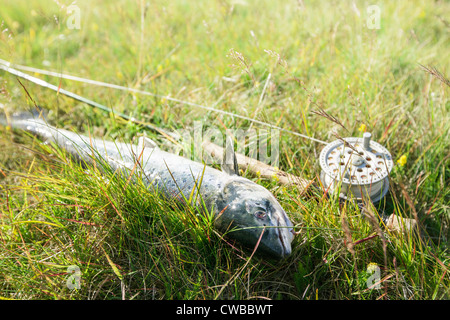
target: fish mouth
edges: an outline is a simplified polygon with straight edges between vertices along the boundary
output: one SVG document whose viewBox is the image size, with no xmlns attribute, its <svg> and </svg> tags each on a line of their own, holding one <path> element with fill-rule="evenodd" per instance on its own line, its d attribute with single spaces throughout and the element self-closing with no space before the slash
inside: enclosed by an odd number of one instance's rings
<svg viewBox="0 0 450 320">
<path fill-rule="evenodd" d="M 283 257 L 287 255 L 287 249 L 283 239 L 283 237 L 281 233 L 281 231 L 282 230 L 278 229 L 278 237 L 280 241 L 282 250 L 282 255 L 281 253 L 282 257 Z"/>
<path fill-rule="evenodd" d="M 279 220 L 278 218 L 278 223 L 277 234 L 279 241 L 280 242 L 282 251 L 280 255 L 283 258 L 288 256 L 291 254 L 292 250 L 288 237 L 284 234 L 284 231 L 287 229 L 281 225 Z"/>
</svg>

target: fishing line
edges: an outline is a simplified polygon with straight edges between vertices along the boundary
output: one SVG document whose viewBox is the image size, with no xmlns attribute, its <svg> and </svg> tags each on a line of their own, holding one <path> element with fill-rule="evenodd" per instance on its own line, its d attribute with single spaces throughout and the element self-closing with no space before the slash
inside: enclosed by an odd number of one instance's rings
<svg viewBox="0 0 450 320">
<path fill-rule="evenodd" d="M 255 119 L 195 103 L 182 100 L 141 90 L 55 72 L 24 66 L 14 65 L 17 69 L 89 84 L 161 98 L 182 104 L 188 105 L 238 118 L 272 128 L 313 141 L 327 145 L 322 149 L 319 160 L 322 171 L 320 177 L 326 190 L 330 190 L 331 193 L 339 192 L 339 198 L 346 198 L 350 197 L 360 202 L 369 197 L 374 203 L 380 201 L 386 194 L 389 188 L 389 181 L 388 176 L 393 166 L 393 160 L 388 150 L 371 139 L 371 134 L 366 132 L 363 138 L 343 138 L 330 143 Z M 176 138 L 174 134 L 152 125 L 145 123 L 93 101 L 68 91 L 42 80 L 21 72 L 11 67 L 11 63 L 0 59 L 0 68 L 12 74 L 97 108 L 114 114 L 129 121 L 139 123 L 168 137 Z"/>
<path fill-rule="evenodd" d="M 51 84 L 45 81 L 32 76 L 21 72 L 10 67 L 8 62 L 0 59 L 0 69 L 5 71 L 18 77 L 25 79 L 42 87 L 44 87 L 76 100 L 110 113 L 112 113 L 117 116 L 126 120 L 137 123 L 147 128 L 158 132 L 164 135 L 174 138 L 176 136 L 172 133 L 157 127 L 152 125 L 148 123 L 145 123 L 127 115 L 116 111 L 103 105 L 91 100 L 66 90 Z"/>
<path fill-rule="evenodd" d="M 206 106 L 196 103 L 182 100 L 168 96 L 161 95 L 141 90 L 114 84 L 93 80 L 56 72 L 49 71 L 31 67 L 12 64 L 10 62 L 0 59 L 0 68 L 17 76 L 21 77 L 37 84 L 42 85 L 53 90 L 58 89 L 57 87 L 49 84 L 44 81 L 18 71 L 13 69 L 12 66 L 17 69 L 69 80 L 81 82 L 88 84 L 99 86 L 146 95 L 156 97 L 170 101 L 192 106 L 213 112 L 221 113 L 234 118 L 238 118 L 272 128 L 306 139 L 323 144 L 328 144 L 327 142 L 287 129 L 268 123 L 255 119 L 230 112 Z M 94 106 L 109 112 L 113 112 L 111 109 L 99 104 L 82 97 L 81 97 L 72 93 L 69 96 L 80 101 L 88 100 L 90 105 Z M 117 114 L 125 119 L 133 121 L 134 118 L 115 112 Z M 68 91 L 59 88 L 59 92 L 63 94 Z"/>
</svg>

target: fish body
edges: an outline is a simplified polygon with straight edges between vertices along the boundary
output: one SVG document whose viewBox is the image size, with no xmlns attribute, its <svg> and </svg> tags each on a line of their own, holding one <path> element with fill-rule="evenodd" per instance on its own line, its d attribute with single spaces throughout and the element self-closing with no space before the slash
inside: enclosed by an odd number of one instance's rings
<svg viewBox="0 0 450 320">
<path fill-rule="evenodd" d="M 291 243 L 293 239 L 292 224 L 281 206 L 269 190 L 245 178 L 238 175 L 236 161 L 233 168 L 222 171 L 171 153 L 166 152 L 157 147 L 154 143 L 145 139 L 140 139 L 137 144 L 108 141 L 85 136 L 63 129 L 58 129 L 49 125 L 40 119 L 13 115 L 8 122 L 4 119 L 0 121 L 11 126 L 12 128 L 25 130 L 39 137 L 46 142 L 52 142 L 65 150 L 77 159 L 90 163 L 98 159 L 105 161 L 114 170 L 123 171 L 125 175 L 141 173 L 145 184 L 154 186 L 168 198 L 174 198 L 180 201 L 192 198 L 192 192 L 201 198 L 209 212 L 213 211 L 215 216 L 214 225 L 216 229 L 222 232 L 227 232 L 227 236 L 250 248 L 257 246 L 257 251 L 275 258 L 283 258 L 291 254 Z"/>
</svg>

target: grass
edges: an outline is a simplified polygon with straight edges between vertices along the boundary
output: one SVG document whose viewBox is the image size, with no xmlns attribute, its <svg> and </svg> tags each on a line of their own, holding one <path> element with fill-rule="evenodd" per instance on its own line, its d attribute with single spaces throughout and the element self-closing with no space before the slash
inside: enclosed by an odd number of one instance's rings
<svg viewBox="0 0 450 320">
<path fill-rule="evenodd" d="M 210 218 L 199 215 L 195 208 L 181 207 L 164 200 L 141 184 L 126 184 L 111 172 L 102 175 L 94 168 L 85 168 L 72 161 L 64 152 L 21 133 L 0 129 L 0 298 L 11 299 L 441 299 L 449 299 L 449 111 L 448 90 L 449 52 L 448 20 L 450 5 L 443 0 L 424 4 L 419 1 L 379 1 L 380 29 L 367 28 L 369 1 L 310 2 L 236 1 L 170 1 L 113 1 L 79 2 L 81 29 L 68 29 L 67 22 L 70 18 L 62 2 L 33 0 L 3 4 L 0 16 L 0 57 L 9 61 L 145 90 L 247 116 L 326 141 L 335 140 L 335 131 L 341 136 L 359 136 L 361 124 L 399 160 L 405 154 L 407 163 L 392 170 L 390 195 L 371 211 L 374 217 L 383 213 L 416 219 L 421 233 L 396 234 L 386 231 L 380 221 L 363 218 L 357 206 L 315 193 L 305 198 L 296 189 L 247 175 L 273 192 L 302 233 L 295 240 L 291 257 L 280 262 L 263 260 L 214 231 Z M 167 100 L 42 76 L 45 80 L 134 117 L 170 130 L 190 128 L 197 119 L 217 128 L 246 128 L 250 122 Z M 64 128 L 109 139 L 129 140 L 144 129 L 22 80 L 28 92 L 39 105 L 49 110 L 48 121 Z M 320 171 L 317 158 L 322 146 L 283 132 L 280 141 L 280 169 L 316 180 Z M 0 77 L 0 102 L 9 110 L 32 108 L 32 103 L 16 79 L 2 72 Z M 80 267 L 80 289 L 71 290 L 66 286 L 69 265 Z M 380 288 L 367 288 L 375 263 L 380 269 Z M 314 113 L 321 110 L 337 118 L 346 129 Z M 147 135 L 164 144 L 164 139 L 149 131 Z"/>
</svg>

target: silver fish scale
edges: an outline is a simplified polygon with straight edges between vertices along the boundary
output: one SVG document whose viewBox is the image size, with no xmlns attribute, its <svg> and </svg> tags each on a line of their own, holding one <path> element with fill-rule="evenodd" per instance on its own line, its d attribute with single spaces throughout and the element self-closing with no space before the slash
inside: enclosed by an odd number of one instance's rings
<svg viewBox="0 0 450 320">
<path fill-rule="evenodd" d="M 41 120 L 17 118 L 13 119 L 12 127 L 33 133 L 42 138 L 47 143 L 52 142 L 64 149 L 76 159 L 91 163 L 104 164 L 109 166 L 112 170 L 122 174 L 126 178 L 142 178 L 144 183 L 154 187 L 166 197 L 182 202 L 190 201 L 194 205 L 199 205 L 202 200 L 208 212 L 214 209 L 214 226 L 220 231 L 244 245 L 253 249 L 258 245 L 258 252 L 262 252 L 272 257 L 283 258 L 287 256 L 292 252 L 291 243 L 293 239 L 292 224 L 281 206 L 269 190 L 245 178 L 232 173 L 227 173 L 162 150 L 156 146 L 148 147 L 143 143 L 131 144 L 100 140 L 84 136 L 65 130 L 52 127 Z M 6 124 L 5 119 L 0 119 L 0 124 Z"/>
<path fill-rule="evenodd" d="M 44 123 L 42 120 L 19 120 L 14 125 L 45 139 L 46 143 L 53 142 L 63 148 L 70 154 L 87 162 L 91 162 L 95 159 L 105 160 L 113 170 L 124 169 L 129 172 L 134 168 L 138 172 L 142 172 L 147 183 L 151 184 L 168 196 L 177 197 L 182 193 L 188 199 L 193 189 L 201 188 L 202 194 L 210 194 L 220 189 L 223 183 L 230 178 L 226 173 L 168 152 L 162 150 L 156 147 L 152 148 L 131 144 L 101 140 L 80 135 L 64 129 L 57 129 Z"/>
</svg>

